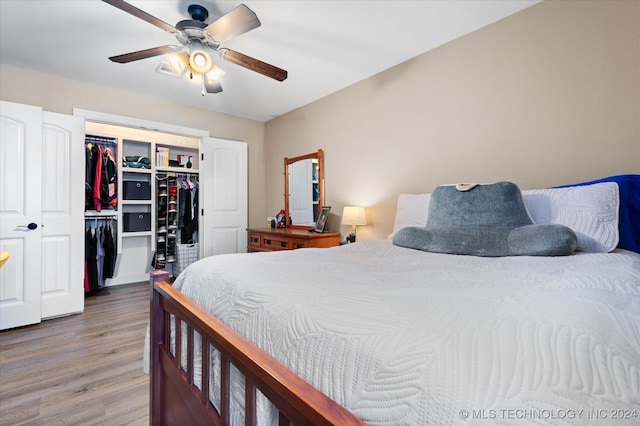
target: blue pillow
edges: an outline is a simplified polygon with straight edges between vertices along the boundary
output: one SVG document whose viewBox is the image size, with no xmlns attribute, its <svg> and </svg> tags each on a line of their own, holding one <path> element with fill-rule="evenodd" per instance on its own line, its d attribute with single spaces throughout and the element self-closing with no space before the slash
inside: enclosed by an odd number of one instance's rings
<svg viewBox="0 0 640 426">
<path fill-rule="evenodd" d="M 640 253 L 640 175 L 634 174 L 627 174 L 608 177 L 601 179 L 592 181 L 560 186 L 558 188 L 563 187 L 582 186 L 605 182 L 614 182 L 618 184 L 620 197 L 619 220 L 619 240 L 618 247 Z"/>
</svg>

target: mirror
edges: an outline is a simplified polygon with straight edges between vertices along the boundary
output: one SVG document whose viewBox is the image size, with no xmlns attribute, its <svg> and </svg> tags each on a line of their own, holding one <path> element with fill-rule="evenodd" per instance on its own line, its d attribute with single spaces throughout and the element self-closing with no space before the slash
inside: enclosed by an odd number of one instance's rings
<svg viewBox="0 0 640 426">
<path fill-rule="evenodd" d="M 313 226 L 324 203 L 323 190 L 324 183 L 323 172 L 323 153 L 321 149 L 316 152 L 292 158 L 284 157 L 284 179 L 285 217 L 291 218 L 291 223 L 287 225 L 294 228 L 306 228 Z"/>
</svg>

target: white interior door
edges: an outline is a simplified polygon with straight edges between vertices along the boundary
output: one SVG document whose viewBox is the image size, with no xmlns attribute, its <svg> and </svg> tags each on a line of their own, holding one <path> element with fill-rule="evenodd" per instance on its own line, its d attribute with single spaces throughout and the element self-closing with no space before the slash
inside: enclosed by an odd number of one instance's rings
<svg viewBox="0 0 640 426">
<path fill-rule="evenodd" d="M 84 119 L 80 117 L 44 112 L 43 120 L 42 161 L 42 262 L 43 268 L 41 292 L 42 300 L 41 315 L 43 319 L 84 311 L 84 270 L 83 266 L 84 252 L 84 166 L 85 162 L 84 133 Z"/>
<path fill-rule="evenodd" d="M 10 257 L 0 270 L 0 330 L 41 322 L 41 245 L 42 229 L 41 225 L 42 145 L 42 120 L 43 112 L 41 108 L 0 101 L 0 251 L 9 251 Z"/>
<path fill-rule="evenodd" d="M 248 184 L 247 167 L 247 143 L 206 137 L 201 139 L 201 157 L 199 166 L 200 180 L 199 196 L 200 218 L 199 224 L 200 258 L 220 254 L 246 252 L 247 248 Z"/>
</svg>

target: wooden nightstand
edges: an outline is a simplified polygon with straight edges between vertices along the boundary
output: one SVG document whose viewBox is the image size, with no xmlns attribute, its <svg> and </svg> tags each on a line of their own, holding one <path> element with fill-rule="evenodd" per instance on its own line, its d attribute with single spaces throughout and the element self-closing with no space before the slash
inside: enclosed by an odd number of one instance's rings
<svg viewBox="0 0 640 426">
<path fill-rule="evenodd" d="M 313 233 L 303 229 L 279 228 L 273 229 L 265 228 L 263 229 L 248 229 L 248 252 L 269 251 L 290 250 L 313 247 L 318 248 L 326 248 L 340 245 L 340 232 Z"/>
</svg>

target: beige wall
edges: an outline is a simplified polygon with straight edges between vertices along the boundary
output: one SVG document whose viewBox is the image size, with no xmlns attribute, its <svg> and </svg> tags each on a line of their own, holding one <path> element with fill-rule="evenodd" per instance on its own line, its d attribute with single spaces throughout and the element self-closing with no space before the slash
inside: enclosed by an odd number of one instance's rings
<svg viewBox="0 0 640 426">
<path fill-rule="evenodd" d="M 392 228 L 396 197 L 400 192 L 425 193 L 442 183 L 514 181 L 524 189 L 537 188 L 595 179 L 615 174 L 640 173 L 640 1 L 546 1 L 366 80 L 267 123 L 266 132 L 268 210 L 275 211 L 282 206 L 282 158 L 310 152 L 320 148 L 325 149 L 326 203 L 332 206 L 331 229 L 347 233 L 350 229 L 339 224 L 342 207 L 349 204 L 366 206 L 372 225 L 358 229 L 359 238 L 386 238 Z"/>
<path fill-rule="evenodd" d="M 73 115 L 73 108 L 78 108 L 187 127 L 209 131 L 210 136 L 247 142 L 249 162 L 249 226 L 263 226 L 266 215 L 264 183 L 265 179 L 264 123 L 169 102 L 115 90 L 6 66 L 0 66 L 0 99 L 7 101 L 40 106 L 47 111 Z"/>
</svg>

